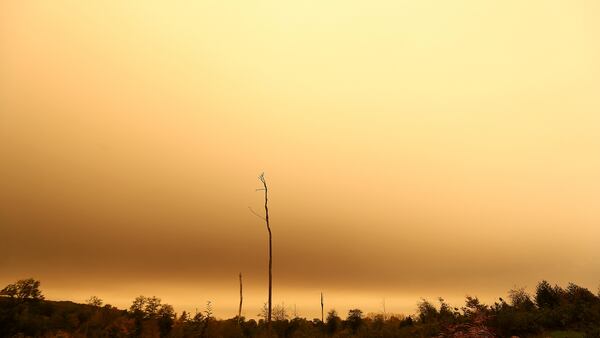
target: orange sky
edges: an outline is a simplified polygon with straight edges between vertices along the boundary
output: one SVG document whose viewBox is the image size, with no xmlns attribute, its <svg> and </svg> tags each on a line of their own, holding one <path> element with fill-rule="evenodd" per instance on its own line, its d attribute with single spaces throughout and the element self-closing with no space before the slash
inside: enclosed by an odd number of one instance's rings
<svg viewBox="0 0 600 338">
<path fill-rule="evenodd" d="M 211 299 L 218 317 L 232 317 L 237 309 L 237 272 L 245 274 L 247 315 L 253 318 L 266 298 L 266 229 L 247 208 L 261 209 L 258 174 L 265 170 L 272 193 L 271 207 L 274 238 L 274 303 L 296 304 L 299 314 L 311 318 L 319 314 L 319 291 L 326 293 L 326 306 L 344 313 L 350 306 L 378 312 L 385 297 L 388 311 L 411 313 L 420 297 L 444 297 L 458 305 L 466 293 L 489 300 L 515 286 L 527 286 L 530 292 L 541 278 L 563 284 L 572 281 L 596 291 L 600 281 L 600 100 L 600 5 L 595 1 L 304 1 L 297 3 L 277 1 L 28 1 L 4 0 L 0 8 L 0 285 L 31 276 L 39 279 L 48 298 L 82 301 L 92 294 L 125 308 L 137 294 L 156 295 L 180 310 L 201 308 Z"/>
</svg>

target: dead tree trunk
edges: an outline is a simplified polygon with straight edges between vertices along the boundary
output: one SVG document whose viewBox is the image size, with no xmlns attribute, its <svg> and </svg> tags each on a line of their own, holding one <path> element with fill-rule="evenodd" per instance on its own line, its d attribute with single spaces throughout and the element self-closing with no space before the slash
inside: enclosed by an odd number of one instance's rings
<svg viewBox="0 0 600 338">
<path fill-rule="evenodd" d="M 323 298 L 323 294 L 321 291 L 321 321 L 324 322 L 324 309 L 323 311 L 324 303 Z"/>
<path fill-rule="evenodd" d="M 239 287 L 240 293 L 240 298 L 238 314 L 238 322 L 241 323 L 242 319 L 241 315 L 242 311 L 243 298 L 242 287 L 242 275 L 240 271 L 239 275 L 239 279 L 240 289 Z"/>
<path fill-rule="evenodd" d="M 270 332 L 272 313 L 272 234 L 269 221 L 268 198 L 268 187 L 263 172 L 259 177 L 259 180 L 263 183 L 264 196 L 265 220 L 269 238 L 268 246 L 269 258 L 269 262 L 268 301 L 268 313 L 267 322 Z"/>
</svg>

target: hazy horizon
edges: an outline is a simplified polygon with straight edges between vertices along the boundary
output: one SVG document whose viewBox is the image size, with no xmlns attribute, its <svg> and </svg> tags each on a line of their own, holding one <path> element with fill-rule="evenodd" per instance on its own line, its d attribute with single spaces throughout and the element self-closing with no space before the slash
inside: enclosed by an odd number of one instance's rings
<svg viewBox="0 0 600 338">
<path fill-rule="evenodd" d="M 326 309 L 378 311 L 385 297 L 387 312 L 413 313 L 420 296 L 433 300 L 440 296 L 459 306 L 467 293 L 491 302 L 516 285 L 532 290 L 540 279 L 564 285 L 571 281 L 595 291 L 600 284 L 600 208 L 600 3 L 593 1 L 346 1 L 286 3 L 272 0 L 255 2 L 187 1 L 7 1 L 0 2 L 0 269 L 0 286 L 28 276 L 41 280 L 47 298 L 83 301 L 93 294 L 114 305 L 127 307 L 136 295 L 157 296 L 180 311 L 201 308 L 211 299 L 218 317 L 229 318 L 237 313 L 239 271 L 245 275 L 245 314 L 253 318 L 267 298 L 267 235 L 264 223 L 247 209 L 263 212 L 258 175 L 264 171 L 270 186 L 274 253 L 274 304 L 296 305 L 301 316 L 320 317 L 319 292 L 326 293 Z"/>
</svg>

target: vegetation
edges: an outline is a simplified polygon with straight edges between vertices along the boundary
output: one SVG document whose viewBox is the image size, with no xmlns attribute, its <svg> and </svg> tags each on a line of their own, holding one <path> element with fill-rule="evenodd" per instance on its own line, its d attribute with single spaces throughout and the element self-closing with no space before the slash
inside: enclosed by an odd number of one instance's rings
<svg viewBox="0 0 600 338">
<path fill-rule="evenodd" d="M 319 319 L 291 318 L 284 305 L 273 306 L 272 333 L 268 330 L 268 303 L 259 316 L 264 317 L 258 321 L 237 316 L 231 319 L 219 320 L 213 317 L 211 303 L 207 304 L 205 311 L 191 315 L 185 312 L 177 315 L 171 305 L 162 303 L 160 298 L 140 296 L 135 298 L 128 310 L 118 309 L 108 304 L 104 305 L 100 298 L 93 296 L 84 305 L 66 301 L 45 301 L 39 288 L 40 282 L 33 279 L 26 279 L 7 286 L 0 292 L 0 337 L 199 337 L 224 338 L 265 337 L 269 334 L 274 337 L 338 337 L 400 337 L 600 337 L 600 296 L 578 285 L 570 284 L 565 288 L 543 281 L 538 284 L 534 296 L 521 289 L 510 290 L 507 302 L 501 298 L 492 305 L 482 304 L 477 297 L 466 297 L 464 306 L 460 308 L 451 306 L 440 297 L 437 305 L 424 299 L 418 303 L 416 314 L 412 316 L 375 314 L 365 314 L 359 309 L 352 309 L 343 320 L 333 308 L 328 312 L 325 322 Z"/>
<path fill-rule="evenodd" d="M 10 284 L 1 290 L 0 293 L 1 296 L 7 296 L 12 299 L 16 299 L 22 301 L 28 299 L 36 300 L 40 300 L 45 299 L 39 290 L 40 282 L 33 279 L 32 277 L 28 279 L 20 280 L 13 284 Z"/>
</svg>

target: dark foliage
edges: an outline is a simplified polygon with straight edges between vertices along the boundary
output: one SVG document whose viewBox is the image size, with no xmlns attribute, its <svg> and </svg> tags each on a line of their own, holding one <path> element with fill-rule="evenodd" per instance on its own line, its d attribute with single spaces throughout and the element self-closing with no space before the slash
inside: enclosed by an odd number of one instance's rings
<svg viewBox="0 0 600 338">
<path fill-rule="evenodd" d="M 468 296 L 461 308 L 453 307 L 440 298 L 438 307 L 425 299 L 418 303 L 416 316 L 369 314 L 365 316 L 360 309 L 351 309 L 345 319 L 340 318 L 335 310 L 330 310 L 324 323 L 319 319 L 307 320 L 303 318 L 289 319 L 285 312 L 272 323 L 272 338 L 333 337 L 375 337 L 386 338 L 419 337 L 547 337 L 552 330 L 569 331 L 584 337 L 600 337 L 600 298 L 585 288 L 570 283 L 565 289 L 542 280 L 537 286 L 535 295 L 530 295 L 523 289 L 509 290 L 509 302 L 502 299 L 490 306 L 481 303 L 477 297 Z M 3 289 L 0 299 L 0 337 L 200 337 L 223 338 L 268 337 L 268 327 L 266 321 L 234 317 L 226 320 L 218 320 L 213 317 L 210 302 L 205 310 L 192 316 L 185 312 L 178 316 L 171 305 L 162 303 L 159 298 L 139 296 L 133 301 L 129 310 L 121 310 L 109 305 L 101 306 L 101 301 L 95 296 L 86 305 L 65 301 L 45 301 L 39 289 L 39 282 L 31 279 L 12 284 Z"/>
</svg>

